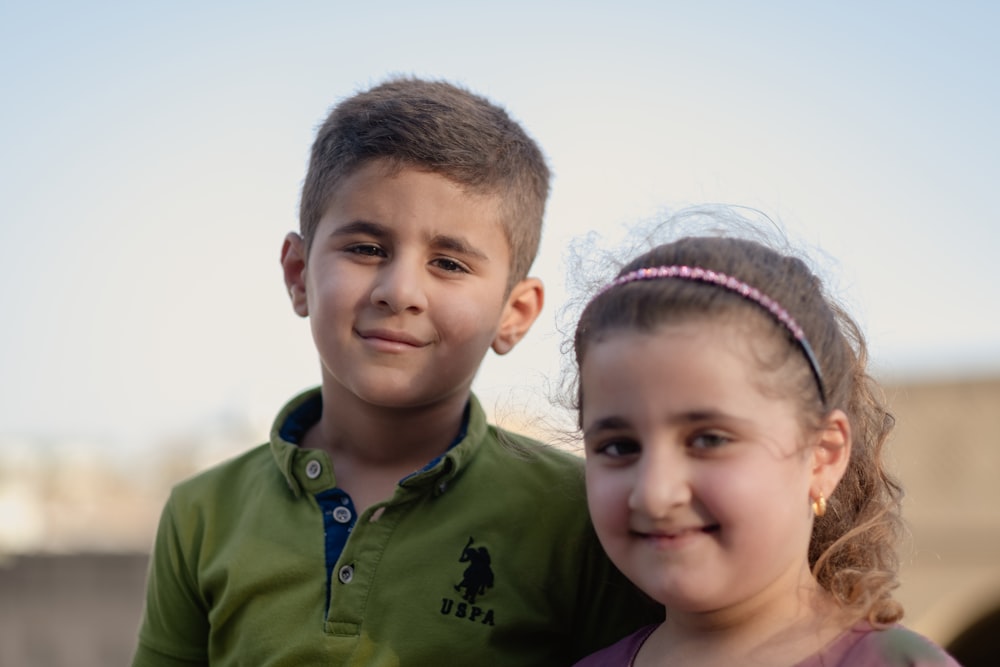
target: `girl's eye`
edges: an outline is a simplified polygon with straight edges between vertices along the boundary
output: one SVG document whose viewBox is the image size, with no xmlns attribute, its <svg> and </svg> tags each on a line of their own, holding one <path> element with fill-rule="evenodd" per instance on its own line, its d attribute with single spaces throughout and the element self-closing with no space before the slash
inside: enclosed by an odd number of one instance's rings
<svg viewBox="0 0 1000 667">
<path fill-rule="evenodd" d="M 460 272 L 464 273 L 468 271 L 466 267 L 457 261 L 447 258 L 439 258 L 434 260 L 434 264 L 441 269 L 447 272 Z"/>
<path fill-rule="evenodd" d="M 623 439 L 611 440 L 599 445 L 596 449 L 597 453 L 614 458 L 619 458 L 634 455 L 639 453 L 641 449 L 638 442 Z"/>
<path fill-rule="evenodd" d="M 730 438 L 724 435 L 717 433 L 708 432 L 698 434 L 692 437 L 689 442 L 689 446 L 694 449 L 707 450 L 716 449 L 730 442 Z"/>
</svg>

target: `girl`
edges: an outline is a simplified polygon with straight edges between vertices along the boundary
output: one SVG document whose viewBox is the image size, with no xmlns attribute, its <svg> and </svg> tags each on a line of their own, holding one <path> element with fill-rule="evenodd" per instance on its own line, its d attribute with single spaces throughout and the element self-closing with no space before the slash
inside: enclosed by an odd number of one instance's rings
<svg viewBox="0 0 1000 667">
<path fill-rule="evenodd" d="M 890 595 L 897 585 L 895 543 L 899 532 L 901 488 L 883 467 L 883 447 L 893 421 L 866 370 L 866 345 L 857 324 L 825 295 L 820 280 L 799 260 L 747 239 L 701 236 L 664 244 L 630 262 L 584 309 L 575 331 L 574 349 L 577 368 L 576 407 L 584 437 L 589 510 L 601 543 L 617 567 L 648 595 L 666 606 L 667 618 L 577 663 L 581 666 L 720 665 L 806 667 L 898 665 L 958 665 L 942 648 L 898 624 L 903 609 Z"/>
</svg>

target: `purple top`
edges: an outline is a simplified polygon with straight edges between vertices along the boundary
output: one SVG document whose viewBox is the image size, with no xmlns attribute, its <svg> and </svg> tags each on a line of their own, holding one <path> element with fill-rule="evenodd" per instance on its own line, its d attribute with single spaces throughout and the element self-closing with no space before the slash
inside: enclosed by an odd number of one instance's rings
<svg viewBox="0 0 1000 667">
<path fill-rule="evenodd" d="M 961 667 L 957 661 L 929 639 L 898 624 L 881 631 L 873 629 L 867 622 L 862 621 L 846 631 L 820 652 L 798 663 L 795 667 Z M 643 628 L 612 645 L 577 662 L 573 667 L 632 667 L 636 655 L 645 641 L 658 626 L 652 625 Z"/>
</svg>

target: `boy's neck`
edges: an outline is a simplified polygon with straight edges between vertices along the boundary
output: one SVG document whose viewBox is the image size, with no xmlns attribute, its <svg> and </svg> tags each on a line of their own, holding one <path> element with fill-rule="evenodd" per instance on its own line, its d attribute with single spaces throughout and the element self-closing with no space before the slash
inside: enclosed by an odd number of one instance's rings
<svg viewBox="0 0 1000 667">
<path fill-rule="evenodd" d="M 331 458 L 338 486 L 351 495 L 359 511 L 371 504 L 390 497 L 400 479 L 418 470 L 447 450 L 459 432 L 469 393 L 460 393 L 434 405 L 410 409 L 388 408 L 331 396 L 324 389 L 322 417 L 306 433 L 301 444 L 305 447 L 326 451 Z"/>
</svg>

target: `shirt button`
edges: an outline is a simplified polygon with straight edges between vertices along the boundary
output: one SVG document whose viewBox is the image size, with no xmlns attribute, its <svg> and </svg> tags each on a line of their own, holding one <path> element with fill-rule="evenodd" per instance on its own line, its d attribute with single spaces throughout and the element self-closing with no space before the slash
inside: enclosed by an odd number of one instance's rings
<svg viewBox="0 0 1000 667">
<path fill-rule="evenodd" d="M 322 470 L 322 466 L 319 461 L 314 460 L 310 460 L 307 464 L 305 470 L 306 474 L 309 479 L 315 479 L 320 476 Z"/>
<path fill-rule="evenodd" d="M 338 573 L 338 578 L 342 584 L 347 584 L 352 581 L 354 573 L 354 569 L 352 565 L 346 565 L 341 567 Z"/>
<path fill-rule="evenodd" d="M 333 517 L 338 523 L 343 524 L 349 523 L 352 518 L 352 513 L 349 508 L 341 506 L 333 509 Z"/>
</svg>

